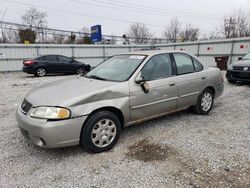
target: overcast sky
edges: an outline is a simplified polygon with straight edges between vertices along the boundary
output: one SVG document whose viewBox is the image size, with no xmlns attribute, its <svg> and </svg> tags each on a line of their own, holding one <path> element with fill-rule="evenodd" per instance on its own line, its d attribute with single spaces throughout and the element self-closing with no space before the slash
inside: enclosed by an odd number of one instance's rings
<svg viewBox="0 0 250 188">
<path fill-rule="evenodd" d="M 0 11 L 2 12 L 6 9 L 5 21 L 20 23 L 22 22 L 21 17 L 27 9 L 32 6 L 42 11 L 48 12 L 48 26 L 53 28 L 78 31 L 85 26 L 88 27 L 98 24 L 102 25 L 103 34 L 107 34 L 122 35 L 127 32 L 131 22 L 137 22 L 146 24 L 150 30 L 155 36 L 160 37 L 163 35 L 164 28 L 172 17 L 177 17 L 184 23 L 182 24 L 191 23 L 199 27 L 202 33 L 208 33 L 215 30 L 222 22 L 224 16 L 241 7 L 250 15 L 250 0 L 0 0 Z"/>
</svg>

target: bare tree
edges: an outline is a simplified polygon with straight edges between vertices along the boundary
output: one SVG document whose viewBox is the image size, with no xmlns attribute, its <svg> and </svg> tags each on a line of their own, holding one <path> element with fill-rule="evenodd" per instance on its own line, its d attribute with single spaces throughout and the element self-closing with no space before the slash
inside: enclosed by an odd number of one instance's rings
<svg viewBox="0 0 250 188">
<path fill-rule="evenodd" d="M 225 37 L 226 38 L 233 38 L 242 37 L 246 37 L 250 36 L 250 27 L 249 18 L 245 12 L 241 9 L 237 10 L 239 11 L 235 11 L 230 15 L 225 17 L 223 23 L 223 24 L 221 27 L 221 32 Z"/>
<path fill-rule="evenodd" d="M 89 28 L 85 26 L 79 31 L 81 33 L 77 39 L 76 38 L 76 43 L 79 44 L 91 44 L 92 42 L 90 37 L 91 33 L 90 35 L 91 32 Z"/>
<path fill-rule="evenodd" d="M 174 18 L 170 20 L 170 22 L 166 28 L 164 32 L 164 36 L 169 42 L 176 43 L 180 35 L 181 31 L 181 25 L 182 25 L 180 21 L 179 22 L 178 18 Z"/>
<path fill-rule="evenodd" d="M 183 42 L 190 41 L 194 41 L 198 40 L 199 34 L 199 28 L 194 26 L 191 24 L 187 24 L 183 30 L 182 28 L 182 31 L 180 33 L 180 40 Z"/>
<path fill-rule="evenodd" d="M 146 25 L 138 23 L 135 23 L 130 26 L 128 34 L 127 35 L 129 39 L 130 37 L 130 42 L 137 44 L 145 44 L 149 42 L 149 41 L 153 36 L 153 35 L 146 26 Z"/>
<path fill-rule="evenodd" d="M 1 21 L 0 25 L 1 31 L 1 42 L 3 43 L 7 42 L 7 37 L 6 39 L 4 24 L 3 23 L 5 15 L 7 10 L 6 9 L 2 11 L 0 11 L 1 17 Z"/>
<path fill-rule="evenodd" d="M 37 9 L 33 7 L 32 7 L 26 11 L 22 17 L 23 24 L 28 25 L 30 31 L 33 31 L 37 33 L 37 34 L 41 34 L 41 38 L 37 37 L 44 42 L 45 42 L 45 37 L 44 28 L 48 27 L 47 26 L 47 14 L 46 12 L 42 12 Z"/>
<path fill-rule="evenodd" d="M 65 36 L 64 35 L 57 33 L 59 34 L 55 34 L 52 36 L 51 43 L 54 44 L 63 44 L 64 40 L 65 40 Z"/>
</svg>

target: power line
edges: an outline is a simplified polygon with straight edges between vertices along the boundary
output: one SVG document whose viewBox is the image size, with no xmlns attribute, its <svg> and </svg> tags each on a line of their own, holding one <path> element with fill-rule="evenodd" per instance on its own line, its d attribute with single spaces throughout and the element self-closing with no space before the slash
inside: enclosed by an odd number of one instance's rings
<svg viewBox="0 0 250 188">
<path fill-rule="evenodd" d="M 38 8 L 50 10 L 62 13 L 78 15 L 88 17 L 102 19 L 112 21 L 124 23 L 135 24 L 138 22 L 129 21 L 120 19 L 104 17 L 97 16 L 93 15 L 85 14 L 79 12 L 75 12 L 61 9 L 52 8 L 38 5 L 28 3 L 13 1 L 15 0 L 6 0 L 6 2 L 20 5 L 27 6 L 37 7 Z M 153 24 L 149 23 L 142 23 L 149 26 L 164 28 L 165 28 L 164 26 L 160 25 Z"/>
<path fill-rule="evenodd" d="M 51 35 L 55 34 L 60 35 L 58 34 L 65 36 L 69 36 L 73 33 L 74 34 L 81 35 L 85 35 L 86 33 L 89 37 L 91 34 L 92 33 L 76 31 L 68 30 L 56 29 L 44 27 L 34 27 L 32 28 L 37 29 L 38 33 L 42 33 L 42 30 L 44 30 L 47 32 L 43 34 L 51 34 Z M 6 25 L 13 26 L 21 28 L 29 28 L 29 26 L 24 24 L 14 23 L 15 22 L 0 21 L 0 24 Z M 111 35 L 101 35 L 105 38 L 111 38 L 115 37 L 116 38 L 123 39 L 123 36 Z M 159 38 L 155 38 L 151 40 L 156 40 L 167 41 L 167 39 Z M 5 29 L 9 29 L 18 31 L 21 29 L 13 28 L 9 28 L 11 27 Z M 129 39 L 134 39 L 134 37 L 126 37 Z M 52 33 L 54 32 L 59 32 L 57 33 Z M 146 38 L 141 38 L 144 39 Z M 65 34 L 66 33 L 68 34 Z"/>
<path fill-rule="evenodd" d="M 136 13 L 147 14 L 164 16 L 171 17 L 176 16 L 180 16 L 185 18 L 194 19 L 211 19 L 218 20 L 218 15 L 199 14 L 192 12 L 186 12 L 180 11 L 168 10 L 152 8 L 148 8 L 148 6 L 138 5 L 140 4 L 129 3 L 125 3 L 117 1 L 113 1 L 109 0 L 109 2 L 101 0 L 91 0 L 91 2 L 90 4 L 88 0 L 68 0 L 75 3 L 85 4 L 93 6 L 97 6 L 107 8 L 114 8 L 125 11 L 128 11 Z M 134 6 L 132 6 L 128 4 L 132 4 Z"/>
<path fill-rule="evenodd" d="M 125 4 L 132 5 L 134 8 L 136 5 L 136 8 L 140 8 L 144 7 L 144 8 L 157 11 L 170 12 L 183 13 L 187 14 L 200 15 L 208 16 L 219 17 L 223 15 L 214 15 L 201 13 L 186 11 L 180 11 L 168 9 L 164 9 L 157 7 L 147 6 L 139 4 L 126 2 L 127 3 L 117 0 L 92 0 L 95 1 L 108 1 L 118 4 L 116 3 L 124 5 Z"/>
</svg>

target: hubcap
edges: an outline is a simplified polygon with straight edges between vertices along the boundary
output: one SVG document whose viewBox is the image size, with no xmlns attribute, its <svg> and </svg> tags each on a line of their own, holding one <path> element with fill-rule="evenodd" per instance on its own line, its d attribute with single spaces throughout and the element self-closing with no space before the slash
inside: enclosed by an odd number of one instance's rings
<svg viewBox="0 0 250 188">
<path fill-rule="evenodd" d="M 92 143 L 98 147 L 105 147 L 112 143 L 116 135 L 116 128 L 115 124 L 112 120 L 108 119 L 104 119 L 102 120 L 101 120 L 97 123 L 96 124 L 93 129 L 91 135 Z"/>
<path fill-rule="evenodd" d="M 201 102 L 201 106 L 202 110 L 206 112 L 211 108 L 212 104 L 213 98 L 211 94 L 212 93 L 206 92 L 202 97 Z"/>
<path fill-rule="evenodd" d="M 44 76 L 46 73 L 45 69 L 41 68 L 40 67 L 37 71 L 37 74 L 40 76 Z"/>
</svg>

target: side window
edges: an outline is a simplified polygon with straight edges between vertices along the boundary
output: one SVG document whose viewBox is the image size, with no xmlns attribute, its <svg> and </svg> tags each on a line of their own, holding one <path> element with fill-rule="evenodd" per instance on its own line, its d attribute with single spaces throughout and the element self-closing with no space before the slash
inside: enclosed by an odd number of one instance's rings
<svg viewBox="0 0 250 188">
<path fill-rule="evenodd" d="M 59 57 L 59 61 L 66 63 L 68 63 L 72 62 L 72 59 L 62 56 L 57 56 Z"/>
<path fill-rule="evenodd" d="M 182 74 L 192 73 L 194 72 L 194 68 L 192 60 L 190 56 L 185 54 L 179 53 L 174 53 L 173 55 L 176 63 L 177 69 L 177 71 L 179 75 Z"/>
<path fill-rule="evenodd" d="M 143 68 L 141 72 L 142 77 L 147 81 L 170 77 L 172 74 L 172 66 L 171 59 L 169 54 L 161 54 L 152 57 Z"/>
<path fill-rule="evenodd" d="M 38 57 L 37 60 L 41 61 L 45 60 L 46 56 L 40 56 L 42 57 Z"/>
<path fill-rule="evenodd" d="M 49 55 L 51 56 L 46 56 L 45 59 L 47 61 L 58 61 L 57 56 Z"/>
<path fill-rule="evenodd" d="M 203 66 L 200 62 L 193 58 L 194 68 L 195 66 L 195 71 L 198 72 L 203 70 Z"/>
</svg>

